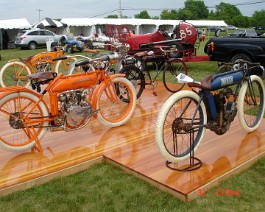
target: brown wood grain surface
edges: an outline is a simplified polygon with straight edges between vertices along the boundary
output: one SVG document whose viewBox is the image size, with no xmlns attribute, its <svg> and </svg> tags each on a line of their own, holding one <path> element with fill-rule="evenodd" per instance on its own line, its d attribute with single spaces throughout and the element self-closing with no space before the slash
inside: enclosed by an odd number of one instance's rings
<svg viewBox="0 0 265 212">
<path fill-rule="evenodd" d="M 114 128 L 109 128 L 102 125 L 95 119 L 92 119 L 86 127 L 76 131 L 66 132 L 62 131 L 52 132 L 48 131 L 41 141 L 43 153 L 26 151 L 24 152 L 10 152 L 0 149 L 1 160 L 0 163 L 0 195 L 5 195 L 14 191 L 28 188 L 34 185 L 44 183 L 55 177 L 63 176 L 83 170 L 87 168 L 92 164 L 97 162 L 101 162 L 103 158 L 112 163 L 117 164 L 126 170 L 137 175 L 160 189 L 164 190 L 184 200 L 190 200 L 196 197 L 200 188 L 208 188 L 216 184 L 220 181 L 246 168 L 254 162 L 260 157 L 264 155 L 265 149 L 264 132 L 265 134 L 265 125 L 264 120 L 258 130 L 247 135 L 240 126 L 237 119 L 233 122 L 229 130 L 226 134 L 219 136 L 212 132 L 206 130 L 205 136 L 198 150 L 195 154 L 203 163 L 202 167 L 198 170 L 187 172 L 176 171 L 168 168 L 165 164 L 165 160 L 160 154 L 156 146 L 154 133 L 157 116 L 160 109 L 164 102 L 171 94 L 164 88 L 162 84 L 158 84 L 156 90 L 157 96 L 153 95 L 152 89 L 149 88 L 145 89 L 137 104 L 136 110 L 133 117 L 125 125 Z M 176 166 L 179 167 L 185 166 L 189 161 L 184 161 Z"/>
</svg>

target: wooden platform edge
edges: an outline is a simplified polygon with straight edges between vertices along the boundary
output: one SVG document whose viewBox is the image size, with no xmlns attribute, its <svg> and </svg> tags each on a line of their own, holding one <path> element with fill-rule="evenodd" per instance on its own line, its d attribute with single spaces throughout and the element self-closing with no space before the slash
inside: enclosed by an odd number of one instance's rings
<svg viewBox="0 0 265 212">
<path fill-rule="evenodd" d="M 61 177 L 69 176 L 70 175 L 83 171 L 87 169 L 93 165 L 98 163 L 102 163 L 103 159 L 103 156 L 100 156 L 100 157 L 92 159 L 70 167 L 51 173 L 25 182 L 8 187 L 0 190 L 0 196 L 3 196 L 16 192 L 16 191 L 25 190 L 34 186 L 40 185 L 48 182 L 51 180 Z"/>
<path fill-rule="evenodd" d="M 117 162 L 109 158 L 104 156 L 104 160 L 105 162 L 116 166 L 120 168 L 124 171 L 128 173 L 133 175 L 138 178 L 145 181 L 146 182 L 162 191 L 170 194 L 182 200 L 183 201 L 187 201 L 187 196 L 184 194 L 180 192 L 178 192 L 165 185 L 164 185 L 157 181 L 142 174 L 141 173 L 129 168 L 129 167 L 124 166 L 124 165 Z"/>
<path fill-rule="evenodd" d="M 198 189 L 208 189 L 212 188 L 216 186 L 221 182 L 247 169 L 255 163 L 261 158 L 265 156 L 265 152 L 263 152 L 258 155 L 257 155 L 245 162 L 239 165 L 222 175 L 217 178 L 216 178 L 199 188 L 187 194 L 184 194 L 173 189 L 168 186 L 161 183 L 130 168 L 123 165 L 103 155 L 105 163 L 109 163 L 115 165 L 119 167 L 126 172 L 130 174 L 132 174 L 140 179 L 141 179 L 154 186 L 162 191 L 170 194 L 180 199 L 181 200 L 186 202 L 191 201 L 199 197 L 198 194 Z"/>
<path fill-rule="evenodd" d="M 257 155 L 245 162 L 239 165 L 227 172 L 214 179 L 210 182 L 199 188 L 197 189 L 208 189 L 212 188 L 216 186 L 221 182 L 229 178 L 238 174 L 247 169 L 257 162 L 257 161 L 263 157 L 265 157 L 265 151 Z M 187 195 L 187 201 L 191 201 L 198 197 L 198 190 L 194 190 L 196 191 L 191 192 L 188 194 Z"/>
</svg>

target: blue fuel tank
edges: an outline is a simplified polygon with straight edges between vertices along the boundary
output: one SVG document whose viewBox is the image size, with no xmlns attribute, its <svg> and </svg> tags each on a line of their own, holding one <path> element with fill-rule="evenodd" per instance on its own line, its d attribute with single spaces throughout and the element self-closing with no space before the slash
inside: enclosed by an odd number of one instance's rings
<svg viewBox="0 0 265 212">
<path fill-rule="evenodd" d="M 238 71 L 233 71 L 217 74 L 213 76 L 213 79 L 211 83 L 211 90 L 217 90 L 224 87 L 235 84 L 242 80 L 244 74 L 243 70 L 236 70 Z"/>
</svg>

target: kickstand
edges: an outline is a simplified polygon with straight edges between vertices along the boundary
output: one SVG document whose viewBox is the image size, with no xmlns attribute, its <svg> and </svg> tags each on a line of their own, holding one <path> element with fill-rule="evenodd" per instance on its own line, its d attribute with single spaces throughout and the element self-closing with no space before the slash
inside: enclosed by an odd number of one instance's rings
<svg viewBox="0 0 265 212">
<path fill-rule="evenodd" d="M 43 152 L 43 150 L 41 146 L 40 142 L 38 138 L 38 136 L 35 132 L 33 126 L 31 126 L 32 132 L 33 132 L 32 134 L 29 130 L 29 134 L 32 135 L 32 136 L 34 139 L 36 143 L 36 145 L 35 146 L 31 148 L 31 152 L 32 151 L 36 150 L 41 153 Z"/>
<path fill-rule="evenodd" d="M 35 146 L 31 148 L 31 151 L 37 150 L 38 152 L 42 153 L 43 151 L 41 146 L 40 143 L 39 139 L 37 138 L 36 140 L 35 138 L 36 144 Z"/>
</svg>

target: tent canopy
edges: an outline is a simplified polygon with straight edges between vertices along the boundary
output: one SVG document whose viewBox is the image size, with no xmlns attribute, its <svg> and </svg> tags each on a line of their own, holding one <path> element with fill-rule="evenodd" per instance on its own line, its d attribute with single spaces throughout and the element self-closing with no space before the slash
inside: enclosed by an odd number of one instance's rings
<svg viewBox="0 0 265 212">
<path fill-rule="evenodd" d="M 14 19 L 4 20 L 0 20 L 0 28 L 3 29 L 27 29 L 31 28 L 31 24 L 26 20 L 28 19 L 26 19 L 22 18 L 24 19 Z"/>
<path fill-rule="evenodd" d="M 3 30 L 9 30 L 13 31 L 11 30 L 22 29 L 27 29 L 31 28 L 31 24 L 26 20 L 28 19 L 23 18 L 21 19 L 12 19 L 4 20 L 0 20 L 0 49 L 2 49 L 2 34 Z"/>
<path fill-rule="evenodd" d="M 146 19 L 121 19 L 101 18 L 63 18 L 62 17 L 61 22 L 68 25 L 69 26 L 83 26 L 102 25 L 106 24 L 127 25 L 154 25 L 158 26 L 163 25 L 178 25 L 180 21 L 181 20 L 166 20 Z M 220 20 L 186 20 L 187 22 L 192 24 L 195 26 L 227 26 L 227 25 L 224 21 Z"/>
<path fill-rule="evenodd" d="M 60 22 L 50 18 L 45 18 L 39 22 L 36 23 L 32 25 L 32 28 L 41 28 L 50 27 L 54 28 L 58 27 L 62 27 L 64 26 L 63 23 Z"/>
</svg>

